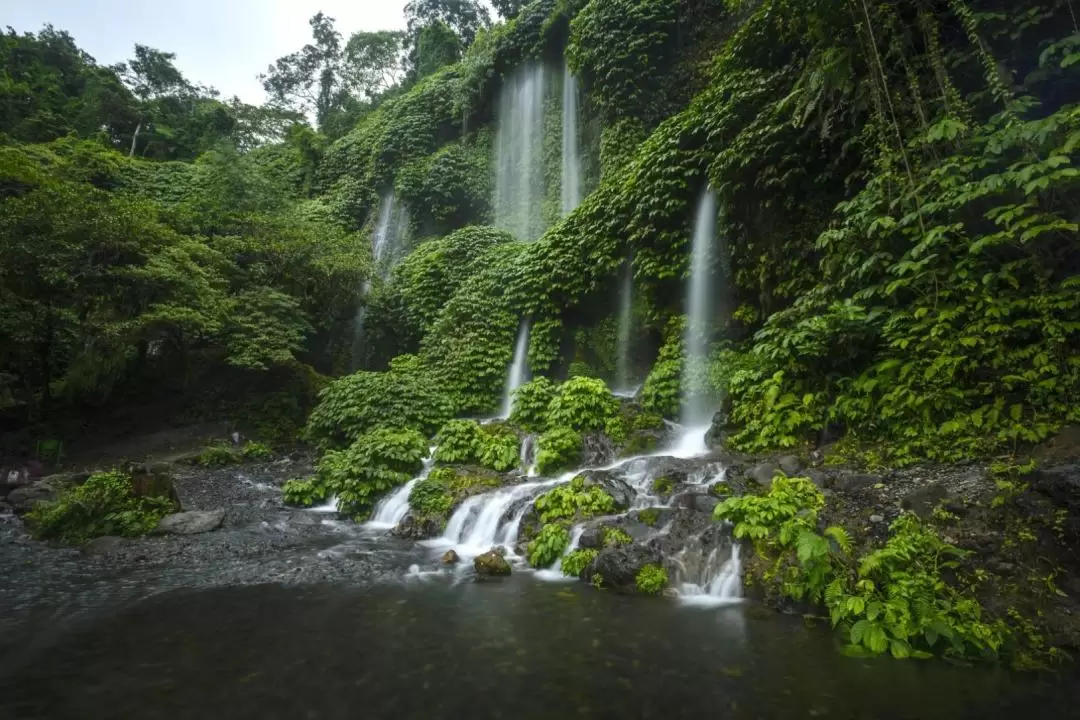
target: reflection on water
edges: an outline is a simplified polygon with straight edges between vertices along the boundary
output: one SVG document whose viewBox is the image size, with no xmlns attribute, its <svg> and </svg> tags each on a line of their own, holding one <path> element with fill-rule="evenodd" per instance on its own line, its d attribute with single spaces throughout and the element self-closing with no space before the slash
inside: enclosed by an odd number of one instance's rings
<svg viewBox="0 0 1080 720">
<path fill-rule="evenodd" d="M 569 717 L 624 718 L 980 718 L 1069 716 L 1078 697 L 1072 678 L 1038 678 L 931 663 L 852 660 L 837 653 L 827 632 L 745 606 L 687 611 L 669 600 L 622 597 L 585 587 L 543 584 L 522 576 L 503 582 L 453 585 L 440 579 L 370 588 L 262 586 L 167 594 L 113 616 L 98 618 L 32 654 L 0 656 L 0 717 L 67 718 L 565 718 Z"/>
</svg>

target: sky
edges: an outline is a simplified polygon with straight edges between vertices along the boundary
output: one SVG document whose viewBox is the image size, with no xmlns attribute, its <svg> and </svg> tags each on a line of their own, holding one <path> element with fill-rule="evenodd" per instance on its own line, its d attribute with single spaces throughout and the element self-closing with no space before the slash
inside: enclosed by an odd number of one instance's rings
<svg viewBox="0 0 1080 720">
<path fill-rule="evenodd" d="M 136 42 L 176 54 L 175 63 L 189 81 L 213 86 L 227 98 L 236 95 L 247 103 L 260 104 L 266 96 L 256 77 L 277 58 L 297 50 L 311 40 L 308 18 L 320 11 L 336 19 L 336 26 L 345 38 L 357 30 L 404 29 L 403 7 L 408 0 L 175 0 L 171 3 L 145 0 L 0 0 L 0 26 L 12 26 L 17 32 L 38 31 L 45 23 L 70 33 L 80 47 L 94 57 L 100 65 L 109 65 L 132 58 Z"/>
</svg>

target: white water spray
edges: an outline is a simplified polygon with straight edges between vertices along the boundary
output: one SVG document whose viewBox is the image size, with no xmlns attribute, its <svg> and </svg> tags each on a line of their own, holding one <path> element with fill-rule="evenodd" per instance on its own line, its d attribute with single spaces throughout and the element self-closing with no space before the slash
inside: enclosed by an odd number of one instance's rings
<svg viewBox="0 0 1080 720">
<path fill-rule="evenodd" d="M 740 544 L 734 541 L 733 545 L 715 548 L 705 557 L 703 566 L 696 573 L 698 582 L 685 581 L 678 584 L 679 599 L 685 604 L 707 607 L 713 607 L 741 602 L 742 593 Z M 694 551 L 683 551 L 674 561 L 680 566 L 676 576 L 686 575 L 686 567 L 684 563 L 687 554 Z"/>
<path fill-rule="evenodd" d="M 528 241 L 536 239 L 545 230 L 542 210 L 545 191 L 543 165 L 545 70 L 541 64 L 530 64 L 521 68 L 505 82 L 500 95 L 496 141 L 495 226 L 510 232 L 519 240 Z"/>
<path fill-rule="evenodd" d="M 436 447 L 432 446 L 429 450 L 429 455 L 425 460 L 421 474 L 382 499 L 376 509 L 374 516 L 366 525 L 369 529 L 390 529 L 397 526 L 405 517 L 410 510 L 409 497 L 414 487 L 428 477 L 434 465 Z"/>
<path fill-rule="evenodd" d="M 561 188 L 561 209 L 564 216 L 574 210 L 580 203 L 582 198 L 581 181 L 581 164 L 578 127 L 578 87 L 576 79 L 570 71 L 568 64 L 564 64 L 562 102 L 562 165 Z"/>
<path fill-rule="evenodd" d="M 707 359 L 709 344 L 709 333 L 713 319 L 712 306 L 713 297 L 711 275 L 716 218 L 716 197 L 711 188 L 707 188 L 700 199 L 692 239 L 691 271 L 687 297 L 687 308 L 688 320 L 685 332 L 685 343 L 686 351 L 681 384 L 683 398 L 681 420 L 684 427 L 702 426 L 709 422 L 710 408 L 707 373 Z"/>
<path fill-rule="evenodd" d="M 518 334 L 513 358 L 509 368 L 505 388 L 500 418 L 504 419 L 509 418 L 512 410 L 514 392 L 523 384 L 527 371 L 530 322 L 526 319 L 521 322 Z"/>
<path fill-rule="evenodd" d="M 624 274 L 620 295 L 620 307 L 617 337 L 617 356 L 616 387 L 618 391 L 624 392 L 628 390 L 630 385 L 629 371 L 630 359 L 630 347 L 632 331 L 633 271 L 632 263 L 627 263 Z"/>
</svg>

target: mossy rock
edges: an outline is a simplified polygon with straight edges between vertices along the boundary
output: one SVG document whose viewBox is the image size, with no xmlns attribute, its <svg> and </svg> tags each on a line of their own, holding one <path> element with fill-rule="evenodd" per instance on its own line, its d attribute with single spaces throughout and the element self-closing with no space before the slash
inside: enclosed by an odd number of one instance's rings
<svg viewBox="0 0 1080 720">
<path fill-rule="evenodd" d="M 483 577 L 496 577 L 509 576 L 512 572 L 511 567 L 507 560 L 500 553 L 493 549 L 474 558 L 473 563 L 474 569 L 478 576 Z"/>
</svg>

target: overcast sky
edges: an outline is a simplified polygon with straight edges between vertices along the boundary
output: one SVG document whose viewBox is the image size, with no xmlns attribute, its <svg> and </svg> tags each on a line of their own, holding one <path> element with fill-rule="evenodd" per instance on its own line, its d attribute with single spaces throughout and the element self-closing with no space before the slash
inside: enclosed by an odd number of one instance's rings
<svg viewBox="0 0 1080 720">
<path fill-rule="evenodd" d="M 136 42 L 176 54 L 176 63 L 188 80 L 214 86 L 226 97 L 237 95 L 248 103 L 262 103 L 265 93 L 255 77 L 277 58 L 298 49 L 311 40 L 308 19 L 320 10 L 337 20 L 336 26 L 345 38 L 357 30 L 404 29 L 403 8 L 408 0 L 175 0 L 171 2 L 139 0 L 0 0 L 0 26 L 12 26 L 17 32 L 37 31 L 46 23 L 69 32 L 78 44 L 101 64 L 112 64 L 131 58 Z"/>
</svg>

